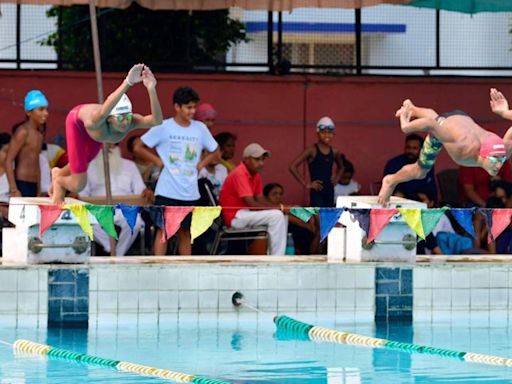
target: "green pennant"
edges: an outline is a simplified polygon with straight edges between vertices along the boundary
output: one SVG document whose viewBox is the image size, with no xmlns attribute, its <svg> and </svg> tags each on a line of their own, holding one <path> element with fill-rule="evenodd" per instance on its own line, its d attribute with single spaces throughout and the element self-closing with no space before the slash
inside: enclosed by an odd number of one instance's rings
<svg viewBox="0 0 512 384">
<path fill-rule="evenodd" d="M 108 235 L 117 240 L 118 236 L 114 224 L 114 220 L 113 207 L 108 205 L 100 205 L 86 204 L 85 206 L 88 211 L 95 217 L 101 227 Z"/>
<path fill-rule="evenodd" d="M 311 217 L 312 216 L 317 213 L 318 213 L 318 208 L 306 207 L 292 207 L 289 212 L 304 222 L 308 222 Z"/>
<path fill-rule="evenodd" d="M 446 206 L 442 208 L 421 209 L 421 220 L 425 237 L 429 235 L 436 226 L 441 218 L 448 209 Z"/>
</svg>

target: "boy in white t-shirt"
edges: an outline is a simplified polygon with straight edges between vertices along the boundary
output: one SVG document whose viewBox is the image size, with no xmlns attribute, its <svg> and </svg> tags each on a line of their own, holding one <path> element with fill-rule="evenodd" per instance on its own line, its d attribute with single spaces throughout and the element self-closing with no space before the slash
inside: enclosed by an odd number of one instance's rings
<svg viewBox="0 0 512 384">
<path fill-rule="evenodd" d="M 357 181 L 353 180 L 354 171 L 354 167 L 352 163 L 348 160 L 344 160 L 344 166 L 342 174 L 337 184 L 334 189 L 334 202 L 335 206 L 338 195 L 339 196 L 357 195 L 361 189 L 361 185 Z"/>
<path fill-rule="evenodd" d="M 156 186 L 155 195 L 155 205 L 174 206 L 196 206 L 200 196 L 198 186 L 198 171 L 211 162 L 219 156 L 218 146 L 205 124 L 193 119 L 199 98 L 198 94 L 190 87 L 180 87 L 174 92 L 173 99 L 175 114 L 174 118 L 164 120 L 162 124 L 152 128 L 141 137 L 141 142 L 150 148 L 155 148 L 164 165 Z M 179 241 L 179 255 L 191 255 L 190 231 L 191 213 L 182 223 L 177 233 Z M 156 234 L 155 255 L 165 255 L 168 244 L 159 242 L 163 231 L 159 229 Z M 208 150 L 208 154 L 201 159 L 202 150 Z M 145 148 L 136 148 L 141 151 Z"/>
</svg>

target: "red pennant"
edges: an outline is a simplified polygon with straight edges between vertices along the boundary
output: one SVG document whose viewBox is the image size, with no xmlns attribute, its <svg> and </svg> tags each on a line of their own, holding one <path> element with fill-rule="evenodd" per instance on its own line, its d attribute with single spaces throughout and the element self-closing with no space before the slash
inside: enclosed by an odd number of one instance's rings
<svg viewBox="0 0 512 384">
<path fill-rule="evenodd" d="M 510 223 L 512 214 L 512 209 L 494 209 L 492 213 L 492 226 L 491 230 L 492 236 L 488 233 L 488 243 L 492 242 L 493 237 L 495 240 L 505 229 Z"/>
<path fill-rule="evenodd" d="M 41 237 L 46 230 L 58 219 L 61 214 L 63 210 L 60 205 L 39 205 L 40 213 L 40 228 L 39 232 Z"/>
<path fill-rule="evenodd" d="M 161 243 L 163 243 L 170 238 L 177 232 L 180 227 L 181 223 L 184 219 L 193 209 L 193 207 L 172 207 L 166 206 L 164 212 L 165 229 L 162 233 Z"/>
<path fill-rule="evenodd" d="M 376 208 L 370 210 L 370 223 L 368 237 L 367 242 L 369 243 L 376 239 L 381 232 L 395 214 L 398 213 L 398 209 L 393 208 L 391 209 Z"/>
</svg>

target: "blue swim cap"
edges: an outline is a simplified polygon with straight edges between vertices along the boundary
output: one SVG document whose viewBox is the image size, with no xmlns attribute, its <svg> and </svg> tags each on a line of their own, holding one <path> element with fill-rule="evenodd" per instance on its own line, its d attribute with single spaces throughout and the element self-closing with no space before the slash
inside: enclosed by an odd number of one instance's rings
<svg viewBox="0 0 512 384">
<path fill-rule="evenodd" d="M 49 103 L 45 96 L 41 91 L 37 90 L 31 90 L 26 94 L 24 102 L 24 107 L 25 111 L 30 111 L 34 109 L 42 106 L 47 107 Z"/>
</svg>

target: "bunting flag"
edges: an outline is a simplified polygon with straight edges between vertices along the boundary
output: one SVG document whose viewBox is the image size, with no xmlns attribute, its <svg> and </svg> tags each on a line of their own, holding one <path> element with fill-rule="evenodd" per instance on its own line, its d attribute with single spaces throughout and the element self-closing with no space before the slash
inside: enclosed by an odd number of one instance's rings
<svg viewBox="0 0 512 384">
<path fill-rule="evenodd" d="M 395 214 L 398 213 L 398 209 L 394 208 L 390 209 L 382 208 L 375 208 L 370 210 L 370 224 L 368 236 L 367 243 L 370 243 L 376 239 L 384 228 Z"/>
<path fill-rule="evenodd" d="M 343 208 L 319 208 L 320 228 L 320 241 L 323 241 L 327 236 L 331 230 L 337 223 L 343 211 Z"/>
<path fill-rule="evenodd" d="M 304 222 L 308 222 L 312 216 L 318 213 L 318 208 L 306 207 L 293 207 L 290 209 L 290 213 L 298 218 Z"/>
<path fill-rule="evenodd" d="M 421 209 L 421 218 L 424 234 L 426 238 L 429 235 L 437 225 L 439 221 L 444 214 L 448 210 L 447 206 L 442 208 Z"/>
<path fill-rule="evenodd" d="M 510 223 L 512 215 L 512 209 L 494 209 L 492 213 L 492 224 L 491 231 L 488 236 L 488 242 L 490 243 L 493 237 L 495 240 L 507 227 Z"/>
<path fill-rule="evenodd" d="M 164 210 L 164 215 L 165 229 L 162 233 L 162 237 L 160 241 L 163 243 L 173 236 L 177 232 L 180 227 L 181 223 L 184 219 L 194 208 L 189 206 L 182 207 L 166 206 Z"/>
<path fill-rule="evenodd" d="M 113 206 L 107 205 L 100 205 L 86 204 L 85 206 L 88 211 L 94 216 L 103 230 L 111 237 L 117 240 L 118 238 L 114 223 L 114 219 Z"/>
<path fill-rule="evenodd" d="M 456 220 L 462 227 L 464 229 L 474 238 L 476 238 L 476 235 L 473 224 L 473 220 L 474 208 L 459 209 L 457 208 L 451 208 L 450 211 Z"/>
<path fill-rule="evenodd" d="M 134 206 L 122 204 L 118 204 L 117 203 L 116 208 L 120 209 L 130 228 L 132 234 L 133 234 L 133 230 L 136 224 L 137 218 L 140 208 L 139 206 Z"/>
<path fill-rule="evenodd" d="M 199 237 L 202 234 L 211 226 L 213 222 L 220 214 L 222 209 L 220 206 L 213 207 L 196 207 L 193 209 L 191 225 L 191 243 L 193 244 L 195 238 Z"/>
<path fill-rule="evenodd" d="M 164 207 L 162 206 L 149 206 L 144 208 L 149 214 L 150 218 L 154 225 L 160 229 L 164 229 Z"/>
<path fill-rule="evenodd" d="M 349 209 L 349 211 L 354 217 L 358 222 L 360 227 L 365 233 L 368 236 L 370 224 L 370 209 Z"/>
<path fill-rule="evenodd" d="M 50 227 L 52 226 L 55 221 L 59 218 L 63 210 L 61 206 L 57 205 L 39 205 L 40 213 L 40 227 L 39 229 L 40 237 L 42 237 L 44 232 Z"/>
<path fill-rule="evenodd" d="M 491 239 L 490 242 L 495 240 L 495 239 L 492 234 L 492 228 L 493 224 L 492 215 L 493 209 L 489 208 L 477 208 L 477 212 L 481 214 L 484 218 L 484 222 L 486 226 L 487 232 Z"/>
<path fill-rule="evenodd" d="M 398 209 L 402 216 L 404 220 L 408 225 L 420 238 L 424 240 L 426 236 L 423 227 L 421 217 L 421 208 L 400 208 Z"/>
<path fill-rule="evenodd" d="M 91 240 L 93 240 L 93 230 L 89 220 L 88 212 L 84 204 L 65 204 L 63 209 L 69 209 L 73 214 L 78 223 L 84 232 L 88 235 Z"/>
</svg>

